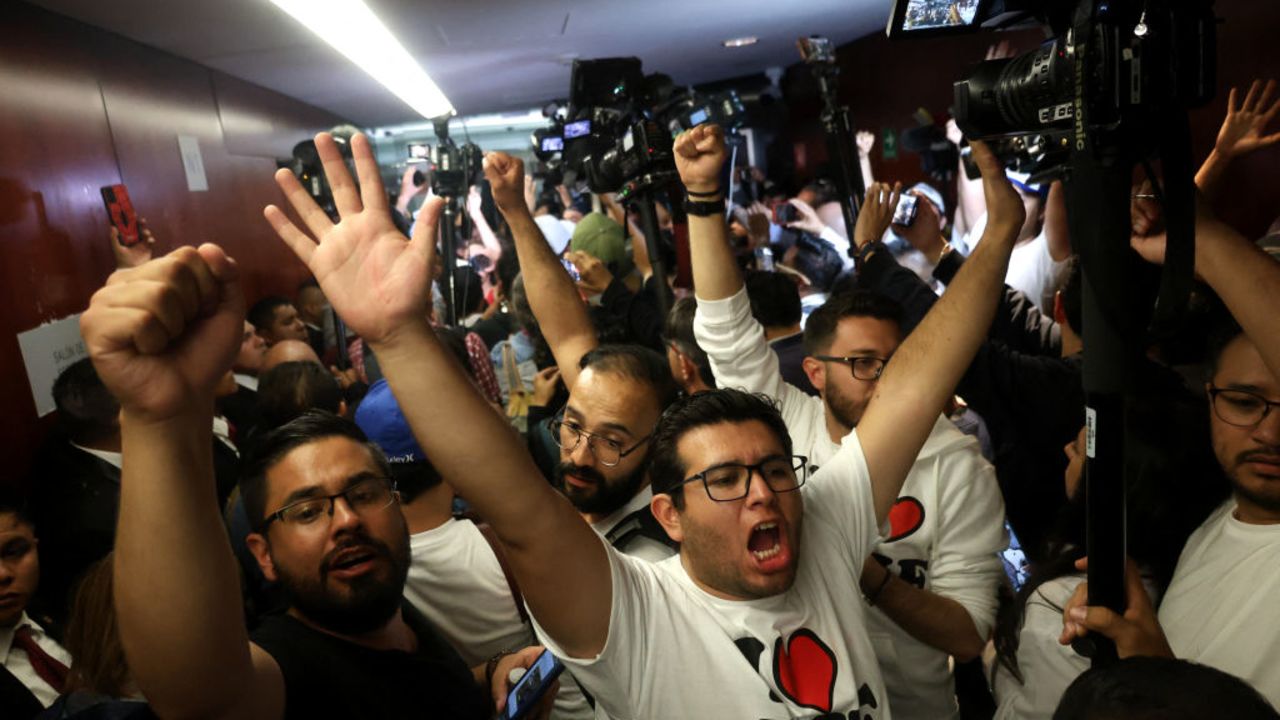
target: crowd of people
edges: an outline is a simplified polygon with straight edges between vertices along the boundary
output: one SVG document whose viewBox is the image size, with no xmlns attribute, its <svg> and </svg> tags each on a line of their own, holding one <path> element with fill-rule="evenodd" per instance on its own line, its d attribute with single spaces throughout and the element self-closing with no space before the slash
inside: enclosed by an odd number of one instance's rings
<svg viewBox="0 0 1280 720">
<path fill-rule="evenodd" d="M 385 192 L 368 138 L 350 140 L 355 178 L 329 134 L 315 137 L 337 213 L 327 214 L 287 169 L 275 178 L 302 226 L 273 205 L 264 217 L 313 276 L 290 296 L 244 297 L 237 261 L 212 243 L 153 257 L 152 241 L 116 249 L 117 268 L 80 318 L 89 357 L 64 370 L 54 387 L 59 429 L 40 452 L 29 495 L 0 497 L 0 700 L 3 717 L 494 717 L 522 673 L 549 651 L 567 668 L 526 718 L 1276 718 L 1280 697 L 1280 435 L 1280 241 L 1250 241 L 1212 214 L 1224 169 L 1234 158 L 1277 144 L 1275 83 L 1254 83 L 1243 98 L 1233 90 L 1217 144 L 1197 175 L 1196 290 L 1184 332 L 1148 346 L 1133 371 L 1125 412 L 1126 611 L 1088 605 L 1084 468 L 1093 451 L 1082 386 L 1084 277 L 1071 238 L 1064 188 L 1008 172 L 981 141 L 969 142 L 981 180 L 959 173 L 952 214 L 939 188 L 872 178 L 870 134 L 857 137 L 867 191 L 855 228 L 846 228 L 831 184 L 819 180 L 791 192 L 753 168 L 730 195 L 724 132 L 703 124 L 675 138 L 675 161 L 685 201 L 657 208 L 662 238 L 646 238 L 626 202 L 536 183 L 516 156 L 488 153 L 482 183 L 467 201 L 458 257 L 442 257 L 436 243 L 443 202 L 407 174 L 398 194 Z M 1164 212 L 1147 185 L 1134 188 L 1132 250 L 1153 268 L 1164 260 Z M 1095 667 L 1073 648 L 1092 633 L 1114 642 L 1120 661 Z M 675 236 L 687 242 L 687 278 L 675 270 Z M 905 195 L 916 198 L 914 218 L 894 215 Z"/>
</svg>

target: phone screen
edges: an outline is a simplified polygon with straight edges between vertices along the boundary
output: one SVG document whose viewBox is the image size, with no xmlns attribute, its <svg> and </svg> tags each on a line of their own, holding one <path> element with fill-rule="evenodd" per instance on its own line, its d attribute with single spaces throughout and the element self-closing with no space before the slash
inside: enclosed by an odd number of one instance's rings
<svg viewBox="0 0 1280 720">
<path fill-rule="evenodd" d="M 914 195 L 908 194 L 904 194 L 900 198 L 892 220 L 893 225 L 910 226 L 916 218 L 918 198 Z"/>
<path fill-rule="evenodd" d="M 541 142 L 541 150 L 544 152 L 558 152 L 563 151 L 564 138 L 558 136 L 544 137 Z"/>
<path fill-rule="evenodd" d="M 133 207 L 125 185 L 121 184 L 101 187 L 101 192 L 108 214 L 109 220 L 119 233 L 121 244 L 127 247 L 137 244 L 140 240 L 140 231 L 138 223 L 138 217 Z"/>
<path fill-rule="evenodd" d="M 507 720 L 514 720 L 525 717 L 539 702 L 564 668 L 563 664 L 548 651 L 544 651 L 534 664 L 511 690 L 507 698 L 507 702 L 503 717 Z"/>
<path fill-rule="evenodd" d="M 588 119 L 565 124 L 563 138 L 568 139 L 582 137 L 591 133 L 591 121 Z"/>
</svg>

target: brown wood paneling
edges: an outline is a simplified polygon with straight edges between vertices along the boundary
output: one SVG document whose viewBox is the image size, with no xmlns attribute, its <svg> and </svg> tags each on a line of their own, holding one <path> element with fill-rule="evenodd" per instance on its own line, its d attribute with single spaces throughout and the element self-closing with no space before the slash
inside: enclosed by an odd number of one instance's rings
<svg viewBox="0 0 1280 720">
<path fill-rule="evenodd" d="M 314 130 L 341 122 L 336 116 L 277 94 L 221 75 L 199 65 L 22 3 L 9 3 L 0 31 L 0 164 L 0 299 L 6 304 L 0 328 L 0 392 L 7 402 L 0 416 L 0 439 L 9 459 L 0 486 L 23 478 L 33 450 L 50 427 L 49 419 L 37 420 L 15 334 L 82 309 L 113 268 L 99 186 L 124 181 L 140 213 L 146 216 L 158 237 L 157 252 L 203 242 L 221 243 L 242 264 L 248 300 L 270 293 L 292 294 L 307 272 L 261 218 L 262 206 L 284 201 L 272 180 L 276 149 L 287 149 Z M 178 146 L 178 134 L 198 137 L 209 185 L 208 192 L 188 191 Z"/>
</svg>

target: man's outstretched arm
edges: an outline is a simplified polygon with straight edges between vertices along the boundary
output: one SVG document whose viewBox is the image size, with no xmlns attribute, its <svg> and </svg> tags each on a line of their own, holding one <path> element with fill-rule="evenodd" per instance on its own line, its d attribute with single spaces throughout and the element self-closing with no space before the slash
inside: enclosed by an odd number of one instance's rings
<svg viewBox="0 0 1280 720">
<path fill-rule="evenodd" d="M 973 155 L 982 172 L 989 221 L 981 242 L 948 289 L 896 352 L 883 373 L 857 430 L 870 473 L 878 521 L 883 522 L 927 436 L 988 331 L 997 305 L 1012 246 L 1026 214 L 1020 199 L 1007 180 L 998 161 L 982 143 L 973 142 Z"/>
<path fill-rule="evenodd" d="M 279 717 L 283 710 L 283 682 L 277 665 L 262 650 L 251 649 L 240 606 L 238 573 L 216 501 L 210 441 L 215 386 L 231 365 L 243 330 L 244 305 L 234 263 L 215 245 L 186 247 L 137 267 L 117 271 L 95 295 L 81 319 L 81 330 L 99 376 L 120 403 L 123 464 L 114 568 L 114 596 L 120 634 L 133 678 L 161 717 Z"/>
<path fill-rule="evenodd" d="M 495 202 L 511 229 L 530 307 L 561 371 L 566 387 L 572 389 L 579 371 L 579 359 L 598 345 L 597 336 L 576 287 L 533 219 L 523 195 L 524 181 L 523 160 L 496 151 L 487 155 L 484 162 L 485 174 L 491 185 Z"/>
<path fill-rule="evenodd" d="M 428 278 L 435 251 L 435 230 L 441 207 L 440 201 L 429 201 L 410 241 L 392 225 L 369 141 L 360 134 L 352 140 L 352 151 L 361 182 L 358 193 L 330 136 L 322 134 L 315 139 L 342 220 L 334 225 L 287 170 L 277 173 L 277 181 L 316 239 L 300 231 L 275 206 L 266 208 L 266 216 L 281 237 L 308 266 L 343 320 L 372 346 L 416 438 L 437 469 L 493 528 L 504 544 L 529 608 L 549 635 L 575 657 L 592 657 L 601 650 L 607 636 L 611 597 L 610 571 L 604 546 L 563 497 L 543 479 L 512 428 L 477 393 L 448 351 L 440 344 L 425 320 L 430 296 Z"/>
</svg>

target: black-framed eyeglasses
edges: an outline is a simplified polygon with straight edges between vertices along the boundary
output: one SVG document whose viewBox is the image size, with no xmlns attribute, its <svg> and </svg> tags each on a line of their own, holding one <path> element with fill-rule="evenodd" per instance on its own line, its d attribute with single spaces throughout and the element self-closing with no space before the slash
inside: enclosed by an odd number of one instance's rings
<svg viewBox="0 0 1280 720">
<path fill-rule="evenodd" d="M 775 493 L 791 492 L 802 487 L 807 476 L 808 457 L 796 455 L 770 457 L 756 464 L 724 463 L 714 466 L 681 481 L 681 485 L 700 480 L 709 498 L 718 502 L 730 502 L 745 498 L 749 493 L 752 473 L 758 474 L 768 487 Z"/>
<path fill-rule="evenodd" d="M 1274 407 L 1280 407 L 1280 402 L 1272 401 L 1258 394 L 1249 391 L 1221 388 L 1210 386 L 1209 393 L 1213 409 L 1218 418 L 1227 424 L 1239 427 L 1253 427 L 1262 422 Z"/>
<path fill-rule="evenodd" d="M 873 381 L 878 380 L 888 362 L 888 358 L 880 358 L 872 356 L 849 356 L 845 357 L 822 355 L 815 355 L 815 359 L 826 362 L 836 362 L 848 365 L 854 378 L 865 381 Z"/>
<path fill-rule="evenodd" d="M 265 532 L 271 523 L 278 520 L 284 525 L 296 527 L 316 526 L 319 520 L 332 517 L 337 497 L 343 499 L 354 513 L 363 514 L 381 510 L 393 504 L 399 498 L 394 482 L 389 479 L 380 477 L 370 477 L 354 484 L 337 494 L 307 498 L 293 502 L 268 515 L 259 527 L 257 532 Z"/>
<path fill-rule="evenodd" d="M 561 416 L 554 419 L 549 426 L 554 440 L 566 453 L 572 453 L 585 436 L 591 453 L 601 464 L 611 467 L 618 465 L 622 459 L 649 441 L 653 437 L 651 433 L 639 439 L 631 446 L 625 449 L 619 441 L 589 432 L 572 421 L 567 421 Z"/>
</svg>

